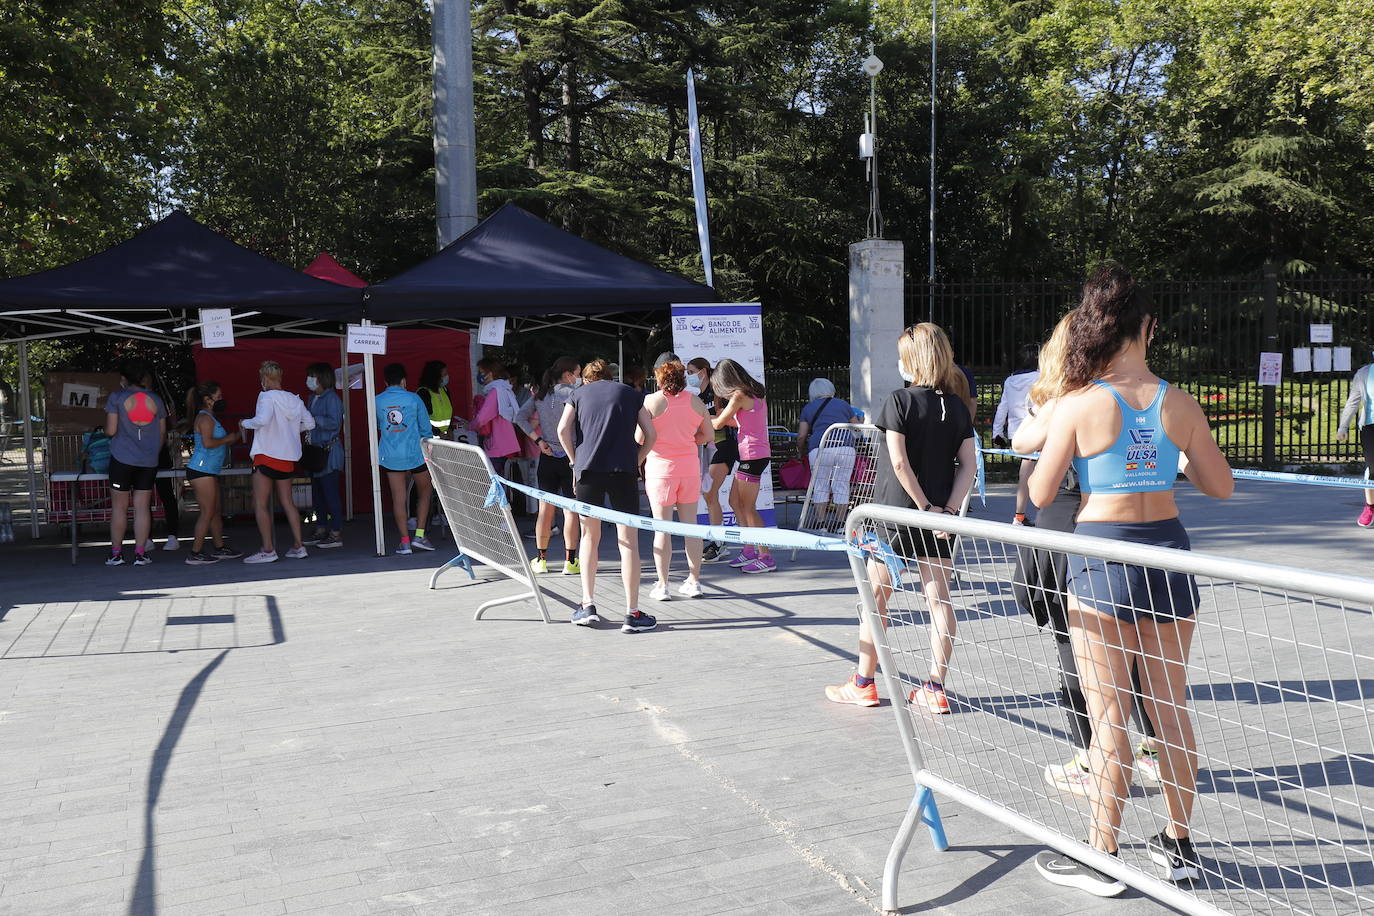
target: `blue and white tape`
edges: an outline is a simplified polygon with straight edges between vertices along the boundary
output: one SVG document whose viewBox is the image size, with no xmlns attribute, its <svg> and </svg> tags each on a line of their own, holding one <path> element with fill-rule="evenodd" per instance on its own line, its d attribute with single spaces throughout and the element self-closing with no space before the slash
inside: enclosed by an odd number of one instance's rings
<svg viewBox="0 0 1374 916">
<path fill-rule="evenodd" d="M 1367 489 L 1374 488 L 1374 483 L 1366 478 L 1359 478 L 1264 471 L 1239 468 L 1233 468 L 1232 473 L 1235 479 L 1319 486 L 1349 489 Z M 1037 459 L 1040 453 L 1020 454 L 1008 449 L 986 449 L 981 451 L 987 454 L 1000 455 L 1024 459 Z"/>
</svg>

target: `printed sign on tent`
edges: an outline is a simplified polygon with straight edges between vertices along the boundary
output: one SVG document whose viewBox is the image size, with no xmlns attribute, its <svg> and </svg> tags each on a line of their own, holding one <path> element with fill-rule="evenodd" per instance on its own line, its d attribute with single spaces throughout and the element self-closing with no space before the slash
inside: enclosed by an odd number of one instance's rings
<svg viewBox="0 0 1374 916">
<path fill-rule="evenodd" d="M 504 346 L 505 330 L 505 316 L 485 317 L 480 319 L 478 334 L 478 342 L 483 345 Z"/>
<path fill-rule="evenodd" d="M 365 325 L 350 325 L 347 330 L 347 352 L 378 355 L 385 355 L 386 351 L 387 330 L 386 326 Z"/>
<path fill-rule="evenodd" d="M 755 378 L 765 385 L 761 306 L 757 303 L 702 304 L 672 305 L 673 350 L 684 364 L 698 357 L 706 359 L 713 367 L 722 359 L 729 358 L 738 363 Z M 776 525 L 776 514 L 773 507 L 773 489 L 771 472 L 763 475 L 756 505 L 765 525 Z M 735 524 L 733 513 L 728 510 L 728 493 L 732 478 L 728 475 L 720 490 L 720 498 L 727 526 Z M 707 522 L 704 500 L 698 505 L 698 522 Z"/>
<path fill-rule="evenodd" d="M 206 348 L 230 348 L 234 346 L 234 335 L 231 317 L 231 309 L 200 309 L 199 314 L 201 328 L 202 346 Z"/>
</svg>

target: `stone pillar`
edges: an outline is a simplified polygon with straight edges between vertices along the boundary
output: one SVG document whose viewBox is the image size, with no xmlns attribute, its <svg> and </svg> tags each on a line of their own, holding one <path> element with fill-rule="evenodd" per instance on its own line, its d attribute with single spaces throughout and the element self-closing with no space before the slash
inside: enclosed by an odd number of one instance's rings
<svg viewBox="0 0 1374 916">
<path fill-rule="evenodd" d="M 888 394 L 904 385 L 897 367 L 897 339 L 905 327 L 904 308 L 904 246 L 899 240 L 867 239 L 851 245 L 849 251 L 850 403 L 871 422 Z"/>
</svg>

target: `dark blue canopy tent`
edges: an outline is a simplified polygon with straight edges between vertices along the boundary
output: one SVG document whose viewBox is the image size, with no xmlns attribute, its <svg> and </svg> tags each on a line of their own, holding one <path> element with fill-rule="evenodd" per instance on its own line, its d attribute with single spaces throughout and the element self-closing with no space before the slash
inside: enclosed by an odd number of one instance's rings
<svg viewBox="0 0 1374 916">
<path fill-rule="evenodd" d="M 381 324 L 443 318 L 472 324 L 485 316 L 596 316 L 605 323 L 617 324 L 610 314 L 661 309 L 673 303 L 715 302 L 720 298 L 711 287 L 673 275 L 616 253 L 545 222 L 510 202 L 423 263 L 366 289 L 364 296 L 368 318 Z"/>
</svg>

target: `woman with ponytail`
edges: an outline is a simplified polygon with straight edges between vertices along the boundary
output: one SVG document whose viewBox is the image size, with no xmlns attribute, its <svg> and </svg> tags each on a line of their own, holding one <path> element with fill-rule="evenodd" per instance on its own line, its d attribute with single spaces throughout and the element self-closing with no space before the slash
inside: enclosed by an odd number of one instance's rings
<svg viewBox="0 0 1374 916">
<path fill-rule="evenodd" d="M 1179 520 L 1172 488 L 1180 468 L 1202 493 L 1221 499 L 1230 497 L 1235 482 L 1195 398 L 1159 378 L 1149 370 L 1145 354 L 1159 324 L 1150 299 L 1123 267 L 1110 262 L 1096 269 L 1086 282 L 1064 359 L 1062 395 L 1054 405 L 1040 459 L 1030 479 L 1030 498 L 1042 509 L 1054 502 L 1071 465 L 1083 496 L 1075 533 L 1186 550 L 1190 540 Z M 1200 596 L 1191 576 L 1079 556 L 1069 556 L 1067 619 L 1080 682 L 1093 726 L 1088 755 L 1092 814 L 1088 843 L 1106 855 L 1118 855 L 1118 835 L 1132 774 L 1132 753 L 1125 721 L 1136 693 L 1131 672 L 1139 667 L 1139 694 L 1158 735 L 1160 776 L 1169 823 L 1147 843 L 1147 852 L 1169 880 L 1197 879 L 1201 869 L 1189 837 L 1189 822 L 1196 795 L 1197 750 L 1187 703 L 1186 665 Z M 1102 896 L 1116 896 L 1125 884 L 1063 853 L 1046 851 L 1037 855 L 1036 867 L 1047 880 Z"/>
</svg>

